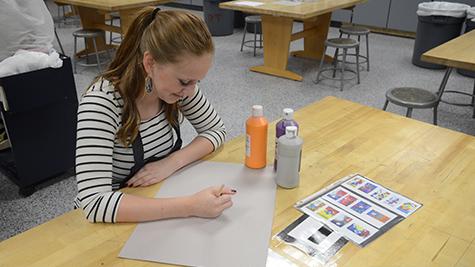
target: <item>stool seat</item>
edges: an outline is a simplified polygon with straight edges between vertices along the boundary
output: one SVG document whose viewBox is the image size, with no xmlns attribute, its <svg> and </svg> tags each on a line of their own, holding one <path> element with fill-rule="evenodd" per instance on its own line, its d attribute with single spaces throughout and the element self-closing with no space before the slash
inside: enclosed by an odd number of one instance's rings
<svg viewBox="0 0 475 267">
<path fill-rule="evenodd" d="M 250 23 L 260 23 L 261 21 L 261 16 L 256 15 L 252 15 L 250 16 L 246 16 L 245 18 L 245 22 Z"/>
<path fill-rule="evenodd" d="M 340 27 L 340 32 L 344 34 L 355 35 L 366 35 L 370 33 L 370 31 L 368 28 L 360 26 L 350 25 L 344 25 Z"/>
<path fill-rule="evenodd" d="M 330 39 L 327 39 L 325 42 L 326 45 L 331 47 L 342 48 L 353 48 L 358 46 L 359 44 L 359 42 L 353 39 L 349 38 L 334 38 Z"/>
<path fill-rule="evenodd" d="M 77 70 L 76 63 L 84 66 L 97 66 L 99 73 L 102 73 L 100 65 L 102 64 L 99 57 L 99 53 L 96 41 L 96 38 L 105 38 L 105 31 L 101 29 L 81 29 L 73 32 L 72 34 L 74 38 L 74 60 L 73 65 L 75 74 Z M 77 63 L 76 56 L 79 60 L 79 56 L 77 56 L 77 38 L 84 38 L 85 42 L 85 46 L 87 46 L 85 41 L 89 39 L 93 41 L 92 42 L 94 50 L 93 54 L 95 54 L 96 59 L 96 63 L 89 64 L 89 55 L 93 52 L 85 54 L 87 64 L 81 63 Z M 107 48 L 105 50 L 110 60 L 112 58 Z"/>
<path fill-rule="evenodd" d="M 257 15 L 250 15 L 245 17 L 245 23 L 243 32 L 243 36 L 241 44 L 241 48 L 240 51 L 242 52 L 244 46 L 248 47 L 253 48 L 253 53 L 255 57 L 256 55 L 256 48 L 263 48 L 261 21 L 262 21 L 261 16 Z M 248 29 L 248 24 L 253 25 L 253 28 L 254 40 L 247 40 L 246 42 L 246 33 Z M 257 37 L 258 33 L 260 37 L 258 42 Z"/>
<path fill-rule="evenodd" d="M 387 100 L 395 104 L 406 107 L 417 108 L 429 108 L 433 107 L 438 104 L 438 96 L 434 93 L 424 89 L 411 87 L 397 87 L 399 88 L 394 88 L 387 91 L 386 96 Z"/>
<path fill-rule="evenodd" d="M 120 19 L 120 15 L 119 12 L 111 12 L 113 13 L 109 13 L 109 16 L 113 19 Z"/>
<path fill-rule="evenodd" d="M 82 29 L 72 32 L 73 36 L 83 38 L 94 38 L 99 37 L 105 33 L 105 31 L 100 29 Z"/>
</svg>

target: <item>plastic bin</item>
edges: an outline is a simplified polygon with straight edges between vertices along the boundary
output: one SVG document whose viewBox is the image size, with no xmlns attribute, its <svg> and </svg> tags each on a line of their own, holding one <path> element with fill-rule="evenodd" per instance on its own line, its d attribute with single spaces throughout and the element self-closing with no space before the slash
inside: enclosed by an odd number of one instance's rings
<svg viewBox="0 0 475 267">
<path fill-rule="evenodd" d="M 203 0 L 203 6 L 204 18 L 207 25 L 210 31 L 212 36 L 220 36 L 229 35 L 233 34 L 234 26 L 234 10 L 228 10 L 219 8 L 219 3 L 226 2 L 221 0 Z"/>
<path fill-rule="evenodd" d="M 464 33 L 471 31 L 475 29 L 475 7 L 473 7 L 468 10 L 467 11 L 467 17 L 465 25 L 466 25 Z M 475 78 L 475 71 L 471 71 L 462 69 L 457 69 L 457 72 L 462 75 L 469 77 Z"/>
<path fill-rule="evenodd" d="M 77 95 L 70 58 L 62 55 L 63 64 L 62 68 L 47 68 L 0 78 L 0 84 L 3 97 L 0 106 L 0 110 L 12 149 L 0 152 L 0 172 L 20 187 L 20 195 L 27 196 L 33 193 L 36 185 L 49 179 L 57 177 L 61 173 L 68 172 L 74 168 L 75 158 L 77 118 L 77 110 L 78 104 Z"/>
<path fill-rule="evenodd" d="M 470 6 L 463 4 L 444 2 L 426 2 L 418 5 L 417 16 L 418 14 L 418 22 L 413 54 L 412 61 L 413 64 L 421 67 L 433 69 L 442 69 L 446 66 L 436 64 L 428 63 L 421 60 L 421 55 L 427 51 L 450 40 L 459 36 L 466 16 L 466 11 Z"/>
</svg>

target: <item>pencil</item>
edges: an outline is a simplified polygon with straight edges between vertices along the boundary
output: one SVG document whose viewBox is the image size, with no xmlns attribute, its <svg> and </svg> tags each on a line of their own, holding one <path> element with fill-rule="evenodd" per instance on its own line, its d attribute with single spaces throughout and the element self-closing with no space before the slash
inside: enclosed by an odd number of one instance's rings
<svg viewBox="0 0 475 267">
<path fill-rule="evenodd" d="M 223 190 L 225 185 L 223 184 L 222 184 L 218 192 L 218 196 L 222 196 L 223 194 Z"/>
</svg>

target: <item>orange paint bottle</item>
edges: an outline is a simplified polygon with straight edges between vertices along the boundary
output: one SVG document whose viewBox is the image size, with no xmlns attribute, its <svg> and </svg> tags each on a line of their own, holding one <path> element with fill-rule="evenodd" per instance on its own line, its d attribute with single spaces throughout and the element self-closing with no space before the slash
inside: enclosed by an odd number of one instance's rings
<svg viewBox="0 0 475 267">
<path fill-rule="evenodd" d="M 263 107 L 260 105 L 254 105 L 252 108 L 252 116 L 247 119 L 246 124 L 246 141 L 245 164 L 247 167 L 255 169 L 262 168 L 266 166 L 267 153 L 267 140 L 268 122 L 263 115 Z"/>
</svg>

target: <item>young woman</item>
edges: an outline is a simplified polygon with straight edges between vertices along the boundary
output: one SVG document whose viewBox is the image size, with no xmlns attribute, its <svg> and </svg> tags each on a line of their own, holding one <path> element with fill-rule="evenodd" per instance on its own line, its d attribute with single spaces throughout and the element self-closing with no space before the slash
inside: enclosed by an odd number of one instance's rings
<svg viewBox="0 0 475 267">
<path fill-rule="evenodd" d="M 236 191 L 226 187 L 216 186 L 207 188 L 190 196 L 157 199 L 135 196 L 117 191 L 122 186 L 146 186 L 162 181 L 179 169 L 212 152 L 224 142 L 226 133 L 223 122 L 199 89 L 198 84 L 206 75 L 212 63 L 214 48 L 210 33 L 202 20 L 190 13 L 179 11 L 161 11 L 157 8 L 146 8 L 138 15 L 129 28 L 108 70 L 94 82 L 82 98 L 78 111 L 76 170 L 78 194 L 74 204 L 82 209 L 90 222 L 121 222 L 158 220 L 164 218 L 193 216 L 208 217 L 218 217 L 223 210 L 232 206 L 231 197 Z M 179 125 L 183 117 L 191 123 L 198 133 L 197 137 L 186 147 L 181 148 Z"/>
</svg>

